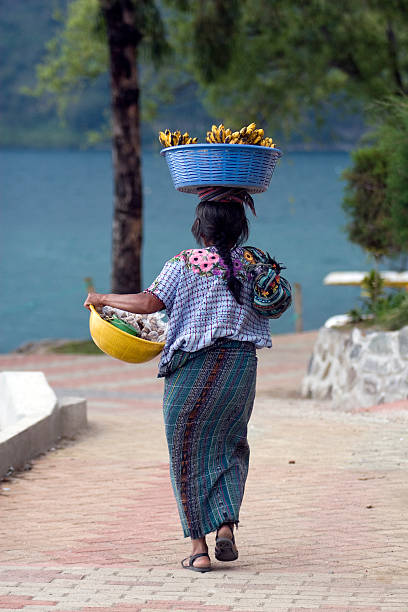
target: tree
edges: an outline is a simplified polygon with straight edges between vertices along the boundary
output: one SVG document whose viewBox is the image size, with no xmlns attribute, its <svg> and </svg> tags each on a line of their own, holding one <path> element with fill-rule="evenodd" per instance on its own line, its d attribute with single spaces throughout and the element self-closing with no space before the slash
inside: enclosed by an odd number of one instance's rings
<svg viewBox="0 0 408 612">
<path fill-rule="evenodd" d="M 140 256 L 142 236 L 142 217 L 139 114 L 140 98 L 139 56 L 146 48 L 152 58 L 163 58 L 169 48 L 166 41 L 164 19 L 171 34 L 175 65 L 201 83 L 202 92 L 213 112 L 225 121 L 241 124 L 254 120 L 270 127 L 294 129 L 312 110 L 319 112 L 332 103 L 361 109 L 362 102 L 385 97 L 391 92 L 401 97 L 408 90 L 408 0 L 364 0 L 335 3 L 330 0 L 309 0 L 300 3 L 295 0 L 205 0 L 163 0 L 169 8 L 159 10 L 155 0 L 71 0 L 61 34 L 49 43 L 47 56 L 38 70 L 39 90 L 57 96 L 61 109 L 75 90 L 83 93 L 84 84 L 111 69 L 113 155 L 115 186 L 112 289 L 119 292 L 137 291 L 140 287 Z"/>
<path fill-rule="evenodd" d="M 349 220 L 346 230 L 350 241 L 359 245 L 378 260 L 396 250 L 389 224 L 390 207 L 386 197 L 387 159 L 386 153 L 378 147 L 366 147 L 359 149 L 352 153 L 352 166 L 343 172 L 343 178 L 347 181 L 346 194 L 343 203 L 343 208 Z"/>
<path fill-rule="evenodd" d="M 120 293 L 140 292 L 141 284 L 142 211 L 142 198 L 140 128 L 140 81 L 138 60 L 141 52 L 150 57 L 156 67 L 170 49 L 166 39 L 163 20 L 155 0 L 73 0 L 69 3 L 66 17 L 59 16 L 63 24 L 62 31 L 47 44 L 47 53 L 44 60 L 37 68 L 37 87 L 27 92 L 31 95 L 51 94 L 63 116 L 68 105 L 84 93 L 87 83 L 109 70 L 111 89 L 111 127 L 115 193 L 112 240 L 112 291 Z M 196 22 L 203 24 L 205 20 L 227 15 L 237 0 L 208 0 L 205 7 L 212 8 L 211 14 L 201 12 L 201 2 L 196 7 Z M 182 6 L 184 1 L 172 0 L 189 20 L 188 6 Z M 196 29 L 196 60 L 200 59 L 199 48 L 200 30 Z M 224 60 L 215 54 L 212 61 L 221 69 Z M 210 48 L 218 53 L 220 43 Z"/>
<path fill-rule="evenodd" d="M 141 155 L 140 136 L 140 82 L 138 64 L 138 57 L 142 44 L 149 52 L 154 61 L 158 61 L 168 49 L 164 33 L 164 26 L 153 0 L 73 0 L 68 6 L 68 10 L 61 33 L 47 44 L 47 57 L 37 68 L 38 86 L 34 92 L 37 96 L 49 92 L 56 100 L 62 114 L 69 103 L 83 93 L 87 83 L 108 70 L 110 74 L 111 96 L 112 151 L 114 174 L 114 204 L 112 242 L 112 291 L 120 293 L 140 292 L 141 284 L 142 209 Z"/>
<path fill-rule="evenodd" d="M 408 250 L 408 98 L 398 96 L 376 104 L 373 119 L 377 125 L 367 138 L 371 139 L 371 144 L 356 150 L 352 155 L 352 166 L 342 173 L 347 183 L 343 207 L 349 220 L 346 230 L 351 241 L 358 244 L 378 260 L 384 257 L 393 258 L 406 255 Z"/>
<path fill-rule="evenodd" d="M 360 111 L 364 103 L 393 94 L 408 93 L 408 0 L 391 0 L 384 2 L 377 0 L 344 0 L 340 3 L 329 0 L 275 0 L 269 3 L 262 0 L 243 0 L 232 25 L 227 19 L 218 24 L 224 31 L 223 40 L 230 45 L 227 64 L 215 72 L 205 56 L 200 64 L 191 65 L 190 69 L 205 88 L 208 104 L 230 123 L 243 124 L 249 117 L 276 130 L 286 126 L 289 131 L 308 119 L 312 110 L 315 117 L 325 112 L 328 104 Z M 178 25 L 178 42 L 188 58 L 187 50 L 195 43 L 190 39 L 195 24 L 179 20 Z M 183 0 L 192 10 L 199 0 Z M 214 41 L 214 37 L 209 39 L 209 47 Z"/>
<path fill-rule="evenodd" d="M 383 123 L 377 132 L 376 137 L 387 155 L 388 166 L 386 186 L 386 193 L 390 208 L 390 224 L 396 246 L 403 253 L 408 253 L 408 97 L 399 97 L 395 99 L 389 99 L 379 104 L 378 111 L 383 118 Z"/>
</svg>

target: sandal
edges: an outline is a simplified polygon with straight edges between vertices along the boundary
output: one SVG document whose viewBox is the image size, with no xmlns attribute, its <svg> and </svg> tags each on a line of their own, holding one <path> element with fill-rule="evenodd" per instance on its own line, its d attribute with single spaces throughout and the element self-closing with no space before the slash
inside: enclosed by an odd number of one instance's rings
<svg viewBox="0 0 408 612">
<path fill-rule="evenodd" d="M 199 554 L 191 555 L 192 556 L 186 558 L 181 561 L 181 564 L 184 569 L 186 569 L 202 573 L 208 572 L 212 570 L 212 568 L 210 567 L 197 567 L 193 565 L 194 562 L 197 558 L 205 556 L 209 558 L 210 559 L 208 553 L 197 553 Z M 188 565 L 185 565 L 183 561 L 187 561 L 188 559 L 189 561 Z"/>
<path fill-rule="evenodd" d="M 238 559 L 238 550 L 235 544 L 235 538 L 233 533 L 233 529 L 231 528 L 229 523 L 225 523 L 217 529 L 215 544 L 216 542 L 215 551 L 215 558 L 220 561 L 233 561 Z M 228 525 L 231 531 L 232 536 L 231 538 L 221 537 L 218 536 L 219 529 L 224 525 Z"/>
</svg>

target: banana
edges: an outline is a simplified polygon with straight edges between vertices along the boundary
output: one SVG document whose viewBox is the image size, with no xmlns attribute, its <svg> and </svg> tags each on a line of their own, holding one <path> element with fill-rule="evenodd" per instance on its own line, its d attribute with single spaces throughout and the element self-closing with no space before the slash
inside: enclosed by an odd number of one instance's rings
<svg viewBox="0 0 408 612">
<path fill-rule="evenodd" d="M 160 131 L 159 134 L 159 140 L 163 147 L 167 147 L 167 140 L 166 136 L 164 132 Z"/>
<path fill-rule="evenodd" d="M 247 130 L 250 132 L 254 131 L 256 127 L 256 123 L 251 123 L 251 124 L 247 126 Z"/>
<path fill-rule="evenodd" d="M 221 140 L 218 128 L 215 128 L 215 130 L 213 130 L 214 142 L 218 143 L 222 141 Z"/>
<path fill-rule="evenodd" d="M 226 133 L 225 126 L 221 123 L 218 127 L 218 131 L 220 138 L 220 142 L 225 142 Z"/>
<path fill-rule="evenodd" d="M 215 139 L 214 132 L 212 131 L 208 131 L 207 134 L 207 139 L 206 137 L 207 142 L 212 143 L 216 143 L 217 141 Z"/>
</svg>

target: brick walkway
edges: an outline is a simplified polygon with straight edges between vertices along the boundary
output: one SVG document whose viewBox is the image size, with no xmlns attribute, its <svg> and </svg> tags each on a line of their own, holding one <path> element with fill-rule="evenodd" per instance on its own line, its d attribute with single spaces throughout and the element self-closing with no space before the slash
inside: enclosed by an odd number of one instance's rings
<svg viewBox="0 0 408 612">
<path fill-rule="evenodd" d="M 237 537 L 241 556 L 236 563 L 224 564 L 213 560 L 214 572 L 199 574 L 180 569 L 180 560 L 189 553 L 189 541 L 183 538 L 168 475 L 167 451 L 161 413 L 162 380 L 156 378 L 156 362 L 134 367 L 104 357 L 38 356 L 0 356 L 0 369 L 41 369 L 60 395 L 82 395 L 88 398 L 90 427 L 74 441 L 66 442 L 33 462 L 33 469 L 0 484 L 0 610 L 108 612 L 142 611 L 265 612 L 320 610 L 326 612 L 408 612 L 407 505 L 407 402 L 350 413 L 333 412 L 327 404 L 301 400 L 297 394 L 315 336 L 314 332 L 275 338 L 274 349 L 259 351 L 259 379 L 256 404 L 250 426 L 251 463 Z M 215 534 L 209 535 L 211 555 Z"/>
</svg>

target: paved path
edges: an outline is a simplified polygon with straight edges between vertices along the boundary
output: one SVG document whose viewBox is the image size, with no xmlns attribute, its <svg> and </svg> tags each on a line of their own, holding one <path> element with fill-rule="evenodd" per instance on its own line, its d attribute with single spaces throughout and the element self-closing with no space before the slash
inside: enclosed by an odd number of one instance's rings
<svg viewBox="0 0 408 612">
<path fill-rule="evenodd" d="M 103 357 L 51 356 L 0 356 L 0 369 L 42 369 L 59 395 L 85 395 L 89 402 L 89 428 L 74 441 L 64 441 L 56 449 L 35 460 L 32 469 L 0 484 L 0 610 L 108 612 L 142 611 L 265 612 L 320 610 L 326 612 L 408 612 L 407 501 L 407 402 L 350 413 L 333 412 L 328 404 L 300 400 L 298 390 L 316 334 L 312 333 L 276 337 L 273 349 L 260 351 L 257 399 L 250 426 L 251 462 L 237 539 L 240 551 L 239 561 L 225 565 L 214 560 L 214 571 L 205 575 L 181 570 L 179 561 L 189 553 L 189 541 L 183 538 L 169 481 L 167 454 L 161 411 L 162 380 L 155 378 L 156 362 L 134 367 Z M 209 541 L 211 554 L 215 535 L 211 533 Z"/>
</svg>

